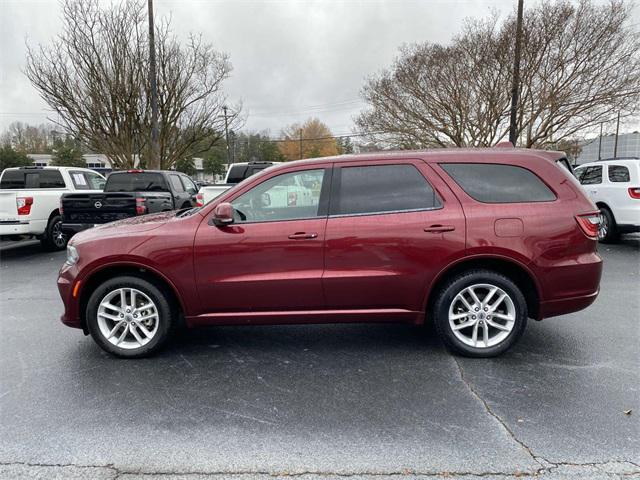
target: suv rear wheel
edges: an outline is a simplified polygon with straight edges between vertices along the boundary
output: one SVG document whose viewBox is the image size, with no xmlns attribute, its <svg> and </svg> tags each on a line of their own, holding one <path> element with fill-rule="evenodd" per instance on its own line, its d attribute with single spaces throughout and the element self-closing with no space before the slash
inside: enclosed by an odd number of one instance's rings
<svg viewBox="0 0 640 480">
<path fill-rule="evenodd" d="M 601 215 L 601 221 L 598 230 L 598 240 L 604 243 L 611 243 L 616 241 L 618 236 L 617 227 L 615 219 L 611 211 L 606 207 L 599 207 Z"/>
<path fill-rule="evenodd" d="M 473 270 L 460 274 L 447 283 L 440 292 L 434 306 L 434 319 L 437 332 L 448 349 L 460 355 L 472 357 L 490 357 L 498 355 L 506 351 L 520 338 L 526 326 L 528 313 L 525 297 L 515 283 L 508 278 L 495 272 L 486 270 Z"/>
<path fill-rule="evenodd" d="M 103 283 L 92 294 L 88 302 L 86 313 L 86 321 L 89 332 L 98 345 L 106 351 L 117 356 L 129 358 L 137 358 L 147 356 L 157 351 L 167 342 L 172 326 L 172 310 L 166 296 L 158 287 L 146 280 L 138 277 L 124 276 L 114 278 Z"/>
</svg>

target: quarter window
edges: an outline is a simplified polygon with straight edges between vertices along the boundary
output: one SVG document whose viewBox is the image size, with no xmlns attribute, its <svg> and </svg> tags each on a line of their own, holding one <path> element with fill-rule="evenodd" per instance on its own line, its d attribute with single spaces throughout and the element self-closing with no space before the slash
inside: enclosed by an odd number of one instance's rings
<svg viewBox="0 0 640 480">
<path fill-rule="evenodd" d="M 630 177 L 628 168 L 624 166 L 618 165 L 608 165 L 608 177 L 610 182 L 630 182 Z"/>
<path fill-rule="evenodd" d="M 602 183 L 602 165 L 594 166 L 586 167 L 584 172 L 580 178 L 580 183 L 584 185 L 597 184 Z"/>
<path fill-rule="evenodd" d="M 555 195 L 540 178 L 528 169 L 511 165 L 475 163 L 451 163 L 440 165 L 466 193 L 476 200 L 486 203 L 511 203 L 552 201 L 556 199 Z"/>
<path fill-rule="evenodd" d="M 287 173 L 273 177 L 261 183 L 231 202 L 235 212 L 235 222 L 240 223 L 293 220 L 298 219 L 313 218 L 319 216 L 319 203 L 322 187 L 325 180 L 325 169 L 318 169 Z"/>
<path fill-rule="evenodd" d="M 430 184 L 414 165 L 406 164 L 397 165 L 382 165 L 347 167 L 339 168 L 338 184 L 338 199 L 331 205 L 332 214 L 339 215 L 372 214 L 377 213 L 418 210 L 440 207 L 441 203 Z"/>
</svg>

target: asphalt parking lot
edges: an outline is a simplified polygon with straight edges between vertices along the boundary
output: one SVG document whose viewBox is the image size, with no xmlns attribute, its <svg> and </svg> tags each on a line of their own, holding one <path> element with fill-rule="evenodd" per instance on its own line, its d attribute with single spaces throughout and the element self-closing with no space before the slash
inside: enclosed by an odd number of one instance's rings
<svg viewBox="0 0 640 480">
<path fill-rule="evenodd" d="M 489 360 L 457 359 L 446 352 L 431 330 L 405 326 L 366 325 L 295 326 L 215 328 L 186 332 L 157 357 L 136 361 L 117 360 L 104 353 L 90 339 L 58 322 L 63 308 L 54 283 L 65 253 L 43 253 L 35 243 L 1 251 L 0 356 L 0 478 L 239 478 L 478 478 L 640 478 L 640 237 L 634 235 L 618 245 L 600 247 L 605 264 L 601 294 L 596 303 L 584 312 L 541 322 L 531 322 L 521 342 L 505 356 Z"/>
</svg>

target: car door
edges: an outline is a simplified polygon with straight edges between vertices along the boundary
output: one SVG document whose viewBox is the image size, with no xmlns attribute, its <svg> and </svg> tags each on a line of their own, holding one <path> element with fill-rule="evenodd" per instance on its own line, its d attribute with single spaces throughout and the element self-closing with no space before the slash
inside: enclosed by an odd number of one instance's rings
<svg viewBox="0 0 640 480">
<path fill-rule="evenodd" d="M 184 186 L 185 191 L 188 195 L 188 200 L 192 206 L 196 207 L 197 203 L 197 198 L 198 188 L 194 182 L 190 178 L 185 175 L 181 175 L 180 177 Z"/>
<path fill-rule="evenodd" d="M 420 160 L 387 161 L 355 162 L 335 165 L 329 216 L 326 233 L 325 269 L 323 283 L 328 309 L 381 309 L 423 312 L 427 287 L 441 269 L 465 249 L 465 223 L 460 203 L 443 181 L 427 164 Z"/>
<path fill-rule="evenodd" d="M 174 208 L 178 209 L 187 207 L 191 206 L 190 194 L 186 191 L 184 186 L 181 180 L 180 175 L 176 174 L 168 174 L 171 183 L 171 187 L 172 193 L 174 197 Z"/>
<path fill-rule="evenodd" d="M 234 209 L 234 224 L 215 227 L 208 217 L 202 222 L 196 234 L 194 247 L 195 261 L 195 278 L 203 313 L 230 312 L 272 312 L 319 309 L 324 307 L 322 283 L 324 237 L 327 218 L 327 204 L 331 175 L 330 164 L 275 172 L 262 178 L 258 183 L 240 190 L 230 201 Z M 311 193 L 314 200 L 302 202 L 298 193 L 302 183 Z"/>
</svg>

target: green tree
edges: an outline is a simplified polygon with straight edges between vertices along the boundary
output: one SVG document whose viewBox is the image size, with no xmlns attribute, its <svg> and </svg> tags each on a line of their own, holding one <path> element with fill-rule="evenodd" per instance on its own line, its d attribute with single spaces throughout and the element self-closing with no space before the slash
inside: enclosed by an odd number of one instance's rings
<svg viewBox="0 0 640 480">
<path fill-rule="evenodd" d="M 3 145 L 0 149 L 0 172 L 6 168 L 28 166 L 33 164 L 32 159 L 25 154 L 21 152 L 16 151 L 9 145 Z"/>
<path fill-rule="evenodd" d="M 176 161 L 175 165 L 175 169 L 186 174 L 190 176 L 195 176 L 197 172 L 195 165 L 194 159 L 190 157 L 186 157 Z"/>
<path fill-rule="evenodd" d="M 82 155 L 83 155 L 81 148 L 75 145 L 70 145 L 66 142 L 64 143 L 59 143 L 56 147 L 52 156 L 52 164 L 56 166 L 82 167 L 86 167 L 86 163 Z"/>
<path fill-rule="evenodd" d="M 225 152 L 223 148 L 218 148 L 210 152 L 208 156 L 204 158 L 203 163 L 203 168 L 205 173 L 209 173 L 213 175 L 218 175 L 222 176 L 225 172 Z"/>
<path fill-rule="evenodd" d="M 341 155 L 354 153 L 354 149 L 353 144 L 350 138 L 351 137 L 345 137 L 343 138 L 337 138 L 336 140 L 338 149 L 338 153 Z"/>
</svg>

